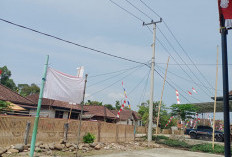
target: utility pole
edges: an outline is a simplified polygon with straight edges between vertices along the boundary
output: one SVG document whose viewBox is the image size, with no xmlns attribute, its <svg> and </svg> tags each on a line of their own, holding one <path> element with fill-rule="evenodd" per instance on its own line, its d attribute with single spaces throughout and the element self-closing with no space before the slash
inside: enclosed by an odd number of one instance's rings
<svg viewBox="0 0 232 157">
<path fill-rule="evenodd" d="M 148 142 L 151 142 L 152 140 L 152 132 L 153 116 L 153 104 L 154 88 L 154 74 L 155 58 L 155 47 L 156 31 L 156 25 L 157 23 L 161 23 L 162 22 L 162 18 L 160 18 L 160 21 L 154 22 L 152 19 L 151 23 L 143 23 L 143 26 L 145 26 L 153 24 L 153 42 L 152 46 L 153 48 L 153 52 L 151 66 L 151 76 L 150 89 L 150 93 L 149 110 L 149 116 L 148 133 Z"/>
</svg>

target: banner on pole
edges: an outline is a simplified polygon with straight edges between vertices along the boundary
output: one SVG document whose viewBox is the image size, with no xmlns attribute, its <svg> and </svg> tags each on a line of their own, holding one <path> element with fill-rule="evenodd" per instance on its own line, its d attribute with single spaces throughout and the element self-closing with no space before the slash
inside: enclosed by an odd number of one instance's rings
<svg viewBox="0 0 232 157">
<path fill-rule="evenodd" d="M 84 86 L 85 82 L 84 78 L 80 78 L 76 76 L 73 76 L 60 72 L 49 67 L 47 70 L 47 76 L 46 78 L 44 90 L 43 97 L 46 98 L 63 101 L 66 102 L 70 102 L 79 104 L 82 102 L 83 96 Z"/>
<path fill-rule="evenodd" d="M 226 27 L 228 29 L 232 29 L 232 0 L 218 0 L 219 14 L 220 22 L 220 26 L 222 27 Z M 225 23 L 226 24 L 222 23 L 223 22 L 222 17 L 225 19 Z"/>
</svg>

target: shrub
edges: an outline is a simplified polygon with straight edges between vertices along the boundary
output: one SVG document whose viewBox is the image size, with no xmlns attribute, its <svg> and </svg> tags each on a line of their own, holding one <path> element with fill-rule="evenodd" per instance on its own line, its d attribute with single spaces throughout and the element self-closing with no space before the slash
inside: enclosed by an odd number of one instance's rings
<svg viewBox="0 0 232 157">
<path fill-rule="evenodd" d="M 169 140 L 169 137 L 161 135 L 159 136 L 152 136 L 152 140 L 156 141 L 160 141 L 161 139 L 168 140 Z"/>
<path fill-rule="evenodd" d="M 215 144 L 214 151 L 212 148 L 212 144 L 197 144 L 199 145 L 195 145 L 189 150 L 194 151 L 199 151 L 213 153 L 218 153 L 223 154 L 224 152 L 224 146 L 219 145 Z"/>
<path fill-rule="evenodd" d="M 190 148 L 190 145 L 183 141 L 169 139 L 168 140 L 160 141 L 159 143 L 167 145 L 171 147 L 175 147 L 186 148 Z"/>
<path fill-rule="evenodd" d="M 95 139 L 95 136 L 93 134 L 89 133 L 87 133 L 83 138 L 83 142 L 86 143 L 93 143 Z"/>
</svg>

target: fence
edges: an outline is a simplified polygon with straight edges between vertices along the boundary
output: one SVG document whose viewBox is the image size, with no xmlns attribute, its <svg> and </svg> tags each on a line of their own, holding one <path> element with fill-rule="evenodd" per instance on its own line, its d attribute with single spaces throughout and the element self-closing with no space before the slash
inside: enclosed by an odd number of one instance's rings
<svg viewBox="0 0 232 157">
<path fill-rule="evenodd" d="M 30 117 L 8 116 L 0 116 L 0 146 L 6 146 L 18 143 L 24 143 L 24 141 L 30 141 L 32 133 L 34 122 L 34 117 Z M 101 122 L 83 121 L 81 128 L 81 139 L 88 132 L 89 132 L 95 135 L 96 139 L 95 141 L 100 142 L 126 142 L 134 140 L 134 126 L 128 125 L 117 124 Z M 67 128 L 65 126 L 67 119 L 42 118 L 41 117 L 38 126 L 37 141 L 50 142 L 57 142 L 67 136 L 67 142 L 76 142 L 79 122 L 78 120 L 70 120 L 68 130 L 66 133 Z M 146 132 L 145 128 L 141 127 L 137 127 L 137 131 L 140 133 L 144 133 Z M 28 136 L 25 135 L 28 131 Z M 30 123 L 30 126 L 27 124 Z"/>
</svg>

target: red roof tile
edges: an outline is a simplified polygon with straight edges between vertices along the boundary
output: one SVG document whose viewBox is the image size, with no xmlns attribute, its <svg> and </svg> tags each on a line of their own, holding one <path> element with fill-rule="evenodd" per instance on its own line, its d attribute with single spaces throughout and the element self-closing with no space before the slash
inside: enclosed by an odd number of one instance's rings
<svg viewBox="0 0 232 157">
<path fill-rule="evenodd" d="M 22 96 L 16 92 L 5 86 L 1 84 L 0 85 L 0 100 L 7 101 L 9 101 L 16 104 L 24 104 L 33 105 L 33 102 L 30 100 Z"/>
<path fill-rule="evenodd" d="M 115 118 L 117 118 L 109 109 L 104 106 L 92 105 L 84 105 L 84 109 L 88 111 L 89 112 L 84 113 L 86 114 L 90 114 L 96 116 L 104 117 L 105 116 L 104 112 L 105 114 L 104 110 L 106 110 L 106 117 L 111 118 L 117 119 Z"/>
<path fill-rule="evenodd" d="M 61 107 L 70 109 L 71 107 L 74 111 L 75 109 L 77 110 L 81 110 L 81 105 L 77 104 L 79 105 L 71 105 L 67 102 L 63 102 L 61 101 L 55 100 L 44 98 L 42 100 L 42 105 L 47 106 Z M 34 94 L 26 97 L 35 103 L 33 104 L 37 104 L 38 102 L 39 96 L 38 94 Z"/>
</svg>

